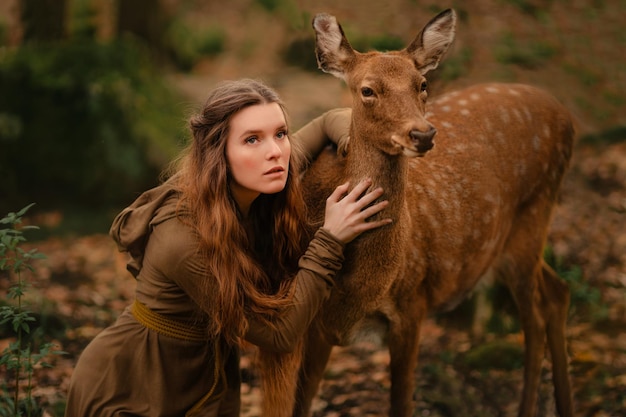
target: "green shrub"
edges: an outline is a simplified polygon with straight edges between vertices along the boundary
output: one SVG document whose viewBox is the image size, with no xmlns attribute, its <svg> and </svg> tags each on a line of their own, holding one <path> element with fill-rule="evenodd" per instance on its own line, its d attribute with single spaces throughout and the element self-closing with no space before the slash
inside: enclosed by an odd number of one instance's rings
<svg viewBox="0 0 626 417">
<path fill-rule="evenodd" d="M 518 43 L 512 33 L 506 33 L 495 51 L 496 60 L 504 64 L 510 64 L 529 69 L 534 69 L 539 67 L 556 55 L 557 49 L 551 44 L 545 41 L 531 41 L 523 45 Z"/>
<path fill-rule="evenodd" d="M 598 322 L 608 318 L 608 307 L 604 302 L 599 288 L 592 286 L 585 278 L 582 269 L 576 265 L 566 265 L 563 260 L 557 257 L 550 246 L 547 246 L 544 252 L 544 259 L 558 274 L 562 278 L 567 282 L 570 292 L 570 316 L 586 321 Z"/>
<path fill-rule="evenodd" d="M 179 20 L 175 20 L 170 26 L 166 34 L 168 49 L 174 63 L 180 68 L 184 70 L 189 70 L 203 57 L 218 55 L 224 51 L 226 42 L 226 34 L 223 28 L 217 25 L 210 26 L 201 30 L 197 28 L 193 28 Z"/>
<path fill-rule="evenodd" d="M 471 48 L 465 46 L 459 53 L 451 54 L 442 62 L 440 67 L 437 72 L 436 79 L 444 81 L 452 81 L 459 78 L 468 73 L 473 56 L 473 52 Z"/>
<path fill-rule="evenodd" d="M 499 369 L 504 370 L 513 370 L 523 368 L 524 349 L 522 345 L 516 344 L 502 340 L 494 340 L 494 341 L 482 344 L 473 348 L 464 354 L 463 360 L 465 365 L 472 369 L 479 370 Z"/>
<path fill-rule="evenodd" d="M 407 46 L 407 41 L 404 40 L 396 36 L 385 34 L 374 36 L 365 36 L 363 35 L 354 37 L 354 40 L 350 41 L 355 50 L 362 52 L 373 50 L 382 51 L 382 52 L 402 49 Z"/>
<path fill-rule="evenodd" d="M 11 303 L 0 306 L 0 326 L 8 325 L 16 338 L 0 354 L 0 369 L 4 368 L 7 382 L 0 387 L 0 415 L 17 417 L 24 415 L 28 416 L 41 415 L 42 411 L 32 394 L 35 385 L 33 378 L 36 367 L 52 367 L 46 360 L 51 355 L 65 353 L 55 349 L 53 343 L 42 343 L 33 334 L 35 318 L 24 301 L 24 297 L 30 286 L 26 276 L 34 271 L 32 261 L 45 257 L 35 249 L 27 251 L 21 247 L 26 240 L 22 232 L 35 226 L 20 226 L 22 217 L 32 205 L 32 204 L 16 213 L 11 212 L 0 220 L 0 271 L 8 271 L 9 278 L 15 277 L 15 281 L 10 283 L 7 296 Z"/>
<path fill-rule="evenodd" d="M 7 196 L 0 203 L 0 209 L 6 210 L 17 201 L 38 199 L 41 203 L 59 204 L 74 201 L 96 205 L 126 201 L 129 195 L 153 183 L 164 163 L 173 155 L 181 125 L 179 113 L 175 107 L 177 100 L 154 71 L 155 65 L 139 45 L 126 39 L 105 44 L 85 39 L 43 45 L 29 44 L 0 56 L 0 174 L 0 195 Z"/>
<path fill-rule="evenodd" d="M 315 53 L 315 40 L 311 37 L 303 37 L 295 39 L 289 43 L 283 52 L 283 59 L 286 64 L 292 66 L 296 66 L 309 71 L 319 72 Z"/>
</svg>

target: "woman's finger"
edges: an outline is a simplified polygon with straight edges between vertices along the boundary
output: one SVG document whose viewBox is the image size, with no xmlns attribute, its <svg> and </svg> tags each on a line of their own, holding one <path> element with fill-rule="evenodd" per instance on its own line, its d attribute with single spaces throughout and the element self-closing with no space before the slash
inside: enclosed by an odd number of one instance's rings
<svg viewBox="0 0 626 417">
<path fill-rule="evenodd" d="M 340 201 L 344 197 L 348 190 L 349 186 L 349 182 L 340 185 L 336 187 L 332 194 L 329 196 L 327 200 L 331 202 L 336 202 Z"/>
<path fill-rule="evenodd" d="M 371 179 L 368 178 L 359 182 L 350 192 L 346 197 L 352 201 L 357 201 L 362 194 L 370 187 L 372 183 Z"/>
<path fill-rule="evenodd" d="M 363 219 L 366 219 L 380 212 L 388 205 L 388 202 L 389 201 L 385 200 L 370 206 L 362 210 L 361 213 Z"/>
<path fill-rule="evenodd" d="M 372 203 L 377 199 L 383 195 L 383 189 L 380 187 L 369 192 L 361 197 L 357 202 L 359 205 L 360 209 L 362 209 L 366 207 Z"/>
</svg>

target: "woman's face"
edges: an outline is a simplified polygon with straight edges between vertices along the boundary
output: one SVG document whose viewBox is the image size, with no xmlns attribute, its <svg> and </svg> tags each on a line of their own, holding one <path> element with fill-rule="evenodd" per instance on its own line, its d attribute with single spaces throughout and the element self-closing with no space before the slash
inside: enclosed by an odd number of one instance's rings
<svg viewBox="0 0 626 417">
<path fill-rule="evenodd" d="M 231 191 L 242 212 L 246 215 L 250 205 L 261 193 L 268 194 L 280 192 L 284 188 L 287 181 L 291 148 L 287 133 L 287 126 L 283 112 L 278 103 L 270 103 L 249 106 L 234 114 L 230 121 L 230 130 L 226 145 L 226 156 L 232 178 Z"/>
</svg>

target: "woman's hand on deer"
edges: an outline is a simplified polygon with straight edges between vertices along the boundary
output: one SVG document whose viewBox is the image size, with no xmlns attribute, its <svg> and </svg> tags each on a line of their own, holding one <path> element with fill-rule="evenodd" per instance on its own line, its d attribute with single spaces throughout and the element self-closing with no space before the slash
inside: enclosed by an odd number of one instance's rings
<svg viewBox="0 0 626 417">
<path fill-rule="evenodd" d="M 369 179 L 362 181 L 358 184 L 352 190 L 348 192 L 350 184 L 347 182 L 337 187 L 333 193 L 329 196 L 326 202 L 325 220 L 323 227 L 344 243 L 348 243 L 365 231 L 371 230 L 392 222 L 389 218 L 366 221 L 372 216 L 382 211 L 389 202 L 385 200 L 374 203 L 383 193 L 383 189 L 379 187 L 373 190 L 366 192 L 373 182 Z"/>
</svg>

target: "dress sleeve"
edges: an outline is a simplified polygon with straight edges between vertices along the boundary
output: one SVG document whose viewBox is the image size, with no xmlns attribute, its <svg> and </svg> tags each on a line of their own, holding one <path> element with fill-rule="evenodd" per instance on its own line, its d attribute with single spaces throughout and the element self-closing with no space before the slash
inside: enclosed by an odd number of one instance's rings
<svg viewBox="0 0 626 417">
<path fill-rule="evenodd" d="M 334 282 L 334 276 L 340 270 L 344 260 L 343 255 L 344 245 L 325 229 L 321 228 L 317 231 L 306 252 L 299 260 L 299 270 L 295 278 L 295 290 L 292 304 L 274 321 L 275 327 L 271 328 L 260 323 L 252 317 L 249 318 L 249 327 L 248 332 L 245 336 L 246 340 L 265 349 L 281 352 L 288 352 L 294 349 L 298 341 L 302 337 L 324 301 L 329 295 Z"/>
<path fill-rule="evenodd" d="M 314 119 L 300 129 L 293 135 L 292 139 L 299 142 L 304 149 L 308 160 L 311 161 L 315 159 L 330 140 L 338 146 L 338 154 L 346 155 L 349 138 L 349 134 L 351 119 L 351 108 L 338 108 L 326 112 L 320 116 Z"/>
<path fill-rule="evenodd" d="M 294 279 L 295 286 L 292 301 L 273 322 L 274 326 L 269 326 L 248 315 L 249 328 L 245 338 L 252 343 L 274 351 L 291 351 L 302 336 L 324 301 L 330 294 L 336 272 L 342 267 L 344 244 L 325 229 L 319 228 L 303 256 L 299 260 L 299 269 Z M 198 294 L 208 289 L 201 284 L 208 278 L 205 263 L 197 251 L 198 240 L 191 228 L 176 219 L 167 221 L 156 227 L 151 237 L 149 246 L 150 256 L 146 256 L 147 260 L 155 260 L 143 268 L 147 270 L 158 270 L 161 277 L 180 289 L 199 306 Z M 161 297 L 174 291 L 161 291 Z M 214 291 L 219 291 L 216 283 Z"/>
</svg>

